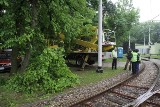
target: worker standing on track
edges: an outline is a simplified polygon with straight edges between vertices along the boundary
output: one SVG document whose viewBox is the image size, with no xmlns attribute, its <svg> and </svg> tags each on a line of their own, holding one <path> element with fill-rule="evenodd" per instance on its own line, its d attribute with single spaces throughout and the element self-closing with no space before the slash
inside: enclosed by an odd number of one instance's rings
<svg viewBox="0 0 160 107">
<path fill-rule="evenodd" d="M 137 58 L 136 69 L 136 73 L 140 72 L 139 71 L 139 65 L 141 62 L 141 57 L 138 49 L 136 49 L 137 54 Z"/>
<path fill-rule="evenodd" d="M 124 70 L 126 70 L 128 66 L 129 63 L 129 70 L 131 70 L 131 63 L 132 53 L 130 52 L 132 52 L 130 48 L 128 50 L 127 57 L 126 55 L 127 59 Z"/>
<path fill-rule="evenodd" d="M 112 52 L 112 58 L 113 56 L 112 65 L 112 71 L 115 66 L 115 69 L 117 69 L 117 49 L 116 46 Z"/>
<path fill-rule="evenodd" d="M 136 69 L 137 70 L 136 68 L 137 64 L 137 59 L 138 53 L 136 52 L 136 48 L 134 51 L 133 49 L 131 61 L 132 63 L 132 74 L 136 74 L 137 73 Z"/>
</svg>

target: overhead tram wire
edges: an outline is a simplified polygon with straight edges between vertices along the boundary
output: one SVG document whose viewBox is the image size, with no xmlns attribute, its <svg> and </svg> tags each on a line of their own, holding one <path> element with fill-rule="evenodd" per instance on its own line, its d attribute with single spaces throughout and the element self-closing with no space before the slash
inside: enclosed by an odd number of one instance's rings
<svg viewBox="0 0 160 107">
<path fill-rule="evenodd" d="M 160 12 L 159 14 L 150 20 L 151 21 L 152 21 L 159 16 L 160 16 Z"/>
<path fill-rule="evenodd" d="M 145 22 L 151 22 L 152 21 L 159 16 L 160 16 L 160 12 L 158 15 L 147 21 Z M 140 31 L 141 30 L 143 29 L 139 29 L 138 31 L 133 34 L 134 35 Z M 156 21 L 160 21 L 160 20 L 154 20 Z"/>
</svg>

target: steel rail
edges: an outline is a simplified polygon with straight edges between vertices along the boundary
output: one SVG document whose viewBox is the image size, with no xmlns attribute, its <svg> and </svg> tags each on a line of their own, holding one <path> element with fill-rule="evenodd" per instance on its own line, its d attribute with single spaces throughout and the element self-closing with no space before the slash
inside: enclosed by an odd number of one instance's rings
<svg viewBox="0 0 160 107">
<path fill-rule="evenodd" d="M 147 99 L 151 98 L 151 97 L 160 91 L 160 89 L 156 90 L 157 91 L 152 91 L 156 85 L 156 84 L 158 81 L 160 77 L 160 66 L 157 65 L 159 64 L 154 63 L 154 64 L 158 70 L 157 69 L 158 73 L 158 74 L 155 80 L 152 85 L 147 92 L 137 98 L 137 99 L 130 103 L 122 107 L 130 107 L 130 106 L 134 107 L 138 107 L 139 106 L 146 101 L 147 101 Z"/>
<path fill-rule="evenodd" d="M 123 86 L 132 87 L 144 89 L 150 89 L 148 87 L 144 87 L 131 85 L 126 84 Z"/>
<path fill-rule="evenodd" d="M 141 73 L 144 71 L 146 65 L 142 62 L 142 68 L 141 66 L 140 71 L 138 75 L 137 74 L 135 75 L 131 75 L 124 79 L 124 80 L 117 83 L 113 85 L 106 90 L 96 95 L 92 96 L 89 98 L 83 100 L 79 102 L 74 103 L 76 104 L 70 105 L 70 107 L 74 107 L 79 104 L 87 104 L 84 102 L 88 102 L 87 101 L 100 96 L 107 92 L 108 91 L 123 84 L 130 81 L 131 80 L 135 78 Z M 129 96 L 128 95 L 128 97 L 129 97 Z M 132 99 L 133 99 L 133 98 L 132 97 Z M 135 98 L 134 97 L 134 99 L 135 99 Z"/>
</svg>

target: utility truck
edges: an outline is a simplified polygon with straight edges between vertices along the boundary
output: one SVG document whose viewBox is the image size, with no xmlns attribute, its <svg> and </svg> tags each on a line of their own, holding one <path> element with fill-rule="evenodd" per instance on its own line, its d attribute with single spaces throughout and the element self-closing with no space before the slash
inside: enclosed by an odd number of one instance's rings
<svg viewBox="0 0 160 107">
<path fill-rule="evenodd" d="M 71 50 L 71 52 L 66 56 L 66 60 L 68 60 L 68 62 L 74 61 L 77 66 L 81 66 L 83 70 L 86 64 L 87 64 L 91 65 L 95 63 L 98 57 L 98 43 L 97 43 L 98 41 L 97 28 L 94 28 L 95 35 L 93 35 L 89 36 L 89 39 L 84 40 L 86 39 L 83 38 L 88 38 L 88 36 L 83 35 L 80 39 L 75 39 L 76 46 L 77 44 L 80 48 L 75 50 Z M 111 35 L 107 32 L 104 30 L 103 34 L 102 45 L 103 54 L 102 56 L 104 60 L 105 56 L 106 52 L 113 50 L 115 45 L 116 45 L 115 39 L 115 35 Z M 65 37 L 65 35 L 64 34 L 60 34 L 60 37 L 63 41 Z M 52 48 L 58 47 L 54 45 L 50 46 Z"/>
</svg>

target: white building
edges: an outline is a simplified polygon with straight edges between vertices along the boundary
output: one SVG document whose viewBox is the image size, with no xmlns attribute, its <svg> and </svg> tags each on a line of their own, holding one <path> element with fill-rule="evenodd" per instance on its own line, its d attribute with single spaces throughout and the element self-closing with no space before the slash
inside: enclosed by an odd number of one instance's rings
<svg viewBox="0 0 160 107">
<path fill-rule="evenodd" d="M 150 46 L 146 45 L 145 46 L 141 44 L 137 44 L 136 43 L 135 48 L 140 50 L 138 51 L 142 54 L 149 54 L 149 47 Z M 154 45 L 151 45 L 150 54 L 160 54 L 160 43 L 154 43 Z"/>
</svg>

